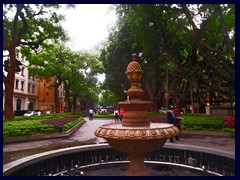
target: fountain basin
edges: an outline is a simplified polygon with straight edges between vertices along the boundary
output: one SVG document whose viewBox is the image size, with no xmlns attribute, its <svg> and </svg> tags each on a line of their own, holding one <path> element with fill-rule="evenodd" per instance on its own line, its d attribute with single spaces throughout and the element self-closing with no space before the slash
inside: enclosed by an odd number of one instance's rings
<svg viewBox="0 0 240 180">
<path fill-rule="evenodd" d="M 162 147 L 165 143 L 168 138 L 173 137 L 179 135 L 179 131 L 177 127 L 173 125 L 165 123 L 150 123 L 150 127 L 127 127 L 123 126 L 119 123 L 115 124 L 109 124 L 103 125 L 98 128 L 95 133 L 96 136 L 101 137 L 107 139 L 108 143 L 114 147 L 116 149 L 125 152 L 132 152 L 136 153 L 136 149 L 141 153 L 145 153 L 153 151 L 158 149 Z"/>
<path fill-rule="evenodd" d="M 97 144 L 72 147 L 65 148 L 32 155 L 23 158 L 4 165 L 3 168 L 3 176 L 42 176 L 50 174 L 55 175 L 63 173 L 61 170 L 65 165 L 64 171 L 68 170 L 72 165 L 74 168 L 77 163 L 79 169 L 83 170 L 86 176 L 122 176 L 128 166 L 129 162 L 126 153 L 115 150 L 107 143 Z M 145 159 L 146 168 L 150 171 L 150 176 L 210 176 L 214 175 L 219 176 L 235 176 L 235 154 L 217 149 L 212 149 L 212 148 L 172 143 L 166 143 L 165 146 L 158 150 L 150 153 Z M 162 171 L 162 169 L 155 169 L 159 166 L 173 165 L 174 169 L 169 169 L 166 171 Z M 189 159 L 194 159 L 195 164 L 190 163 Z M 152 168 L 148 168 L 150 164 Z M 206 169 L 201 168 L 205 166 Z"/>
<path fill-rule="evenodd" d="M 179 135 L 179 131 L 177 127 L 171 124 L 165 123 L 150 123 L 150 126 L 138 127 L 131 127 L 123 126 L 123 125 L 119 123 L 114 123 L 116 124 L 106 124 L 101 126 L 95 131 L 95 135 L 106 139 L 113 139 L 134 140 L 140 140 L 161 139 L 165 139 Z"/>
<path fill-rule="evenodd" d="M 179 135 L 179 129 L 175 126 L 171 124 L 163 123 L 150 123 L 150 126 L 140 127 L 129 127 L 123 126 L 119 123 L 115 124 L 108 124 L 100 126 L 95 132 L 95 135 L 99 137 L 105 138 L 112 147 L 117 150 L 128 153 L 128 158 L 130 161 L 129 167 L 125 174 L 126 175 L 141 176 L 145 176 L 150 175 L 144 165 L 144 158 L 147 153 L 160 149 L 165 143 L 168 138 L 173 137 Z"/>
</svg>

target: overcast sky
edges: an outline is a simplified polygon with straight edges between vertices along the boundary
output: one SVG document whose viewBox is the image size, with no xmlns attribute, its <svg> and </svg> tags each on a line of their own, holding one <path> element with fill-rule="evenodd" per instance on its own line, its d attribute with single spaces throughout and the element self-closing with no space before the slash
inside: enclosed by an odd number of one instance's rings
<svg viewBox="0 0 240 180">
<path fill-rule="evenodd" d="M 116 16 L 114 12 L 109 10 L 110 4 L 79 4 L 73 9 L 69 9 L 64 12 L 66 16 L 66 21 L 62 23 L 63 26 L 67 31 L 71 39 L 69 45 L 71 49 L 76 50 L 88 50 L 92 49 L 97 45 L 108 37 L 108 27 L 112 25 L 116 21 Z"/>
</svg>

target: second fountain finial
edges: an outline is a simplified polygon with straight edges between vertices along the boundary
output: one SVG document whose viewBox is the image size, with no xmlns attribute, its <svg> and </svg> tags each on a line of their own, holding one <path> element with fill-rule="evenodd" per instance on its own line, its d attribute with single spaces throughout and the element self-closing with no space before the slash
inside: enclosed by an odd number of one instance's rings
<svg viewBox="0 0 240 180">
<path fill-rule="evenodd" d="M 136 60 L 136 53 L 135 53 L 133 54 L 132 55 L 132 60 L 127 67 L 126 72 L 127 77 L 131 84 L 131 85 L 130 89 L 126 92 L 127 96 L 131 97 L 130 98 L 130 101 L 139 101 L 142 96 L 143 96 L 144 92 L 140 87 L 139 85 L 139 81 L 143 78 L 142 77 L 143 72 L 140 65 Z"/>
</svg>

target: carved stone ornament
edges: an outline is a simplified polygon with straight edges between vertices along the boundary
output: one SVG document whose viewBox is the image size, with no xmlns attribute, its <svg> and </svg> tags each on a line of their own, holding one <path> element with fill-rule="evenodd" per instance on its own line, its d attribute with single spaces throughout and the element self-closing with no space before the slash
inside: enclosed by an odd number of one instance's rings
<svg viewBox="0 0 240 180">
<path fill-rule="evenodd" d="M 95 135 L 99 137 L 107 138 L 107 139 L 111 138 L 112 139 L 136 139 L 134 140 L 141 139 L 161 139 L 168 138 L 179 135 L 179 131 L 177 127 L 170 124 L 160 123 L 162 124 L 155 127 L 153 127 L 154 123 L 148 128 L 127 128 L 121 127 L 121 124 L 108 124 L 100 126 L 95 132 Z"/>
</svg>

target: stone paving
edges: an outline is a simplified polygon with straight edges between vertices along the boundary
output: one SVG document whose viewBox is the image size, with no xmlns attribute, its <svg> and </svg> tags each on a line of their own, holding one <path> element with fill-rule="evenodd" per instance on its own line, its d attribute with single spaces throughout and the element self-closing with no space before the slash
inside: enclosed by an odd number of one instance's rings
<svg viewBox="0 0 240 180">
<path fill-rule="evenodd" d="M 27 142 L 9 143 L 5 144 L 3 148 L 3 153 L 8 152 L 18 151 L 27 149 L 31 149 L 49 147 L 60 144 L 65 145 L 69 144 L 74 142 L 76 145 L 86 141 L 90 144 L 106 142 L 106 140 L 95 136 L 94 133 L 97 128 L 101 125 L 115 123 L 113 119 L 94 119 L 90 122 L 86 117 L 86 122 L 70 136 L 66 138 L 58 138 L 43 140 L 31 141 Z M 180 137 L 180 141 L 175 141 L 175 143 L 172 143 L 168 140 L 165 144 L 176 146 L 194 146 L 203 148 L 203 147 L 215 150 L 221 151 L 235 155 L 235 135 L 232 133 L 210 132 L 204 131 L 188 131 L 182 130 Z"/>
</svg>

